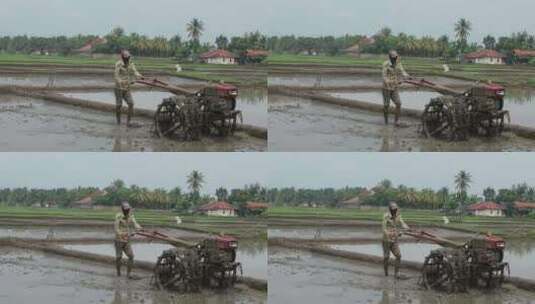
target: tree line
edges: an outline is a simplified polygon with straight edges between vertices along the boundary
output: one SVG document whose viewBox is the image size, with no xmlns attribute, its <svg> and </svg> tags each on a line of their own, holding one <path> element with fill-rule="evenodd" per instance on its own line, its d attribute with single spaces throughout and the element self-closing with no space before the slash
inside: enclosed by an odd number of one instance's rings
<svg viewBox="0 0 535 304">
<path fill-rule="evenodd" d="M 106 206 L 116 206 L 121 202 L 127 200 L 135 207 L 139 208 L 190 211 L 201 205 L 217 200 L 231 203 L 242 210 L 247 202 L 266 202 L 278 206 L 341 207 L 346 201 L 358 198 L 358 204 L 381 207 L 387 206 L 389 202 L 396 201 L 402 208 L 458 210 L 462 213 L 468 205 L 484 201 L 492 201 L 504 204 L 508 208 L 508 212 L 512 212 L 512 204 L 517 201 L 535 202 L 535 188 L 526 183 L 516 184 L 508 188 L 495 189 L 487 186 L 481 194 L 468 193 L 473 181 L 471 174 L 463 170 L 454 177 L 455 190 L 444 187 L 437 190 L 429 188 L 418 189 L 401 184 L 396 186 L 386 178 L 373 187 L 364 187 L 322 188 L 318 189 L 287 187 L 266 187 L 256 183 L 233 189 L 218 187 L 213 194 L 201 193 L 206 179 L 202 172 L 194 170 L 187 177 L 187 184 L 185 188 L 178 186 L 171 189 L 158 188 L 150 189 L 136 185 L 127 185 L 120 179 L 114 181 L 108 186 L 101 189 L 96 187 L 58 188 L 53 189 L 11 188 L 0 189 L 0 203 L 9 206 L 25 206 L 54 204 L 60 207 L 71 207 L 78 200 L 93 195 L 95 204 Z"/>
<path fill-rule="evenodd" d="M 242 54 L 248 49 L 264 49 L 274 53 L 305 54 L 323 54 L 333 56 L 343 54 L 346 49 L 356 44 L 360 44 L 360 53 L 383 54 L 394 48 L 403 56 L 455 58 L 462 54 L 484 48 L 497 50 L 509 55 L 513 49 L 535 49 L 535 36 L 525 31 L 514 33 L 508 36 L 495 37 L 489 34 L 480 42 L 468 42 L 472 29 L 472 24 L 469 20 L 462 18 L 457 21 L 454 26 L 455 38 L 444 35 L 437 38 L 430 36 L 418 37 L 404 33 L 394 35 L 392 29 L 385 27 L 369 38 L 363 35 L 325 36 L 317 37 L 288 35 L 278 36 L 268 36 L 256 31 L 238 36 L 228 37 L 224 35 L 217 36 L 213 42 L 200 43 L 201 38 L 205 30 L 205 23 L 196 17 L 186 24 L 186 39 L 177 34 L 170 38 L 161 36 L 150 37 L 136 33 L 127 34 L 123 28 L 117 27 L 105 36 L 106 43 L 96 46 L 95 53 L 115 54 L 124 49 L 129 49 L 135 56 L 166 57 L 174 57 L 184 60 L 197 60 L 199 54 L 214 49 L 226 49 L 238 55 Z M 89 42 L 98 37 L 94 35 L 79 35 L 71 37 L 62 36 L 52 37 L 31 37 L 24 35 L 12 37 L 8 36 L 0 37 L 0 52 L 17 53 L 30 53 L 42 50 L 52 50 L 63 55 L 69 55 Z"/>
</svg>

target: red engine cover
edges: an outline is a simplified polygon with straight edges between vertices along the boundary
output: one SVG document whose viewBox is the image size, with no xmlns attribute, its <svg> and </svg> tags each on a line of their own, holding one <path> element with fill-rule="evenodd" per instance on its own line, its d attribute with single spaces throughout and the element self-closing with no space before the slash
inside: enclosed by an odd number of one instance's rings
<svg viewBox="0 0 535 304">
<path fill-rule="evenodd" d="M 483 86 L 486 88 L 484 89 L 486 89 L 493 92 L 503 91 L 506 89 L 502 86 L 497 84 L 487 84 Z"/>
<path fill-rule="evenodd" d="M 232 249 L 237 248 L 237 239 L 233 237 L 229 236 L 219 236 L 217 237 L 216 238 L 216 242 L 218 249 Z"/>
<path fill-rule="evenodd" d="M 504 239 L 496 236 L 486 236 L 485 239 L 487 245 L 487 249 L 504 249 L 505 247 L 505 243 Z"/>
<path fill-rule="evenodd" d="M 217 84 L 216 86 L 216 90 L 218 95 L 224 97 L 229 96 L 233 96 L 237 95 L 238 89 L 236 86 L 228 84 Z"/>
</svg>

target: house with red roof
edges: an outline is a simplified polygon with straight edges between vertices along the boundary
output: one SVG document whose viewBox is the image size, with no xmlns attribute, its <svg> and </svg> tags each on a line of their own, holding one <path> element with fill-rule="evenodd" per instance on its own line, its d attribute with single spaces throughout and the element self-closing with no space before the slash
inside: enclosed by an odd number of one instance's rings
<svg viewBox="0 0 535 304">
<path fill-rule="evenodd" d="M 506 215 L 505 214 L 506 207 L 502 205 L 498 204 L 494 202 L 479 202 L 481 203 L 474 204 L 467 207 L 467 211 L 471 214 L 477 216 L 502 217 Z"/>
<path fill-rule="evenodd" d="M 512 52 L 512 58 L 515 64 L 516 63 L 529 63 L 530 61 L 531 60 L 535 58 L 535 50 L 514 49 Z"/>
<path fill-rule="evenodd" d="M 94 52 L 95 48 L 99 45 L 105 44 L 107 43 L 107 39 L 98 37 L 94 39 L 87 42 L 85 45 L 78 49 L 74 51 L 75 53 L 82 54 L 90 55 Z"/>
<path fill-rule="evenodd" d="M 209 64 L 237 64 L 237 56 L 234 54 L 226 50 L 218 49 L 201 54 L 199 58 L 200 58 L 202 62 Z"/>
<path fill-rule="evenodd" d="M 269 204 L 260 202 L 247 202 L 245 205 L 245 209 L 251 214 L 257 215 L 261 215 L 263 213 L 269 208 Z"/>
<path fill-rule="evenodd" d="M 196 212 L 210 216 L 220 216 L 233 217 L 237 216 L 237 208 L 227 202 L 221 201 L 216 201 L 199 207 Z"/>
<path fill-rule="evenodd" d="M 535 203 L 529 202 L 515 202 L 513 205 L 514 210 L 516 214 L 521 215 L 527 215 L 531 213 L 535 213 Z"/>
<path fill-rule="evenodd" d="M 473 52 L 464 55 L 464 59 L 469 63 L 482 64 L 505 64 L 507 56 L 494 50 L 482 50 L 480 51 Z"/>
<path fill-rule="evenodd" d="M 95 207 L 95 202 L 97 198 L 103 196 L 107 194 L 105 191 L 101 191 L 99 190 L 79 200 L 72 203 L 71 207 L 75 208 L 86 209 L 91 209 Z"/>
</svg>

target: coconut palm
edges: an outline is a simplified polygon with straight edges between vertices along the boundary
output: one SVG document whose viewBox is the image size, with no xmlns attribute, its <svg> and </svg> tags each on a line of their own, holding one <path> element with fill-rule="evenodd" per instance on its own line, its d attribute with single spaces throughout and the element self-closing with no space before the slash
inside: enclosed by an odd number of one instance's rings
<svg viewBox="0 0 535 304">
<path fill-rule="evenodd" d="M 455 30 L 457 39 L 460 46 L 460 50 L 462 51 L 466 48 L 469 35 L 472 28 L 471 22 L 464 18 L 461 18 L 455 25 Z"/>
<path fill-rule="evenodd" d="M 199 194 L 201 188 L 204 183 L 204 177 L 202 173 L 196 170 L 193 170 L 188 177 L 187 182 L 189 189 L 193 192 L 191 193 Z"/>
<path fill-rule="evenodd" d="M 464 211 L 464 205 L 467 198 L 467 191 L 470 187 L 470 185 L 472 182 L 472 178 L 471 174 L 463 170 L 461 170 L 455 177 L 455 182 L 456 188 L 458 192 L 460 215 L 460 219 L 462 222 L 462 219 Z"/>
<path fill-rule="evenodd" d="M 204 30 L 204 23 L 200 20 L 198 18 L 194 18 L 187 24 L 187 28 L 188 36 L 194 41 L 198 42 L 202 33 Z"/>
</svg>

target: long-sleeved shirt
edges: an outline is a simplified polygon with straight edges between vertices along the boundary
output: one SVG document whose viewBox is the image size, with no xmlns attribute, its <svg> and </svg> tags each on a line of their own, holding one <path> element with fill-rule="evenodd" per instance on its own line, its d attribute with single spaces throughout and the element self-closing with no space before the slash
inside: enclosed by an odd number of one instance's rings
<svg viewBox="0 0 535 304">
<path fill-rule="evenodd" d="M 393 218 L 390 212 L 386 212 L 383 217 L 382 225 L 383 235 L 383 241 L 397 241 L 399 235 L 400 229 L 409 229 L 408 225 L 404 221 L 399 213 Z"/>
<path fill-rule="evenodd" d="M 130 89 L 131 84 L 136 80 L 143 77 L 138 71 L 134 63 L 129 63 L 127 67 L 121 59 L 115 65 L 114 77 L 116 88 L 122 90 L 126 91 Z"/>
<path fill-rule="evenodd" d="M 131 214 L 126 218 L 122 212 L 116 214 L 114 227 L 115 229 L 116 240 L 124 242 L 128 242 L 131 232 L 132 226 L 136 230 L 143 229 L 137 222 L 133 214 Z"/>
<path fill-rule="evenodd" d="M 384 89 L 393 91 L 398 89 L 402 78 L 406 78 L 410 76 L 405 70 L 402 64 L 398 62 L 394 67 L 389 59 L 383 65 L 382 69 L 383 85 Z"/>
</svg>

